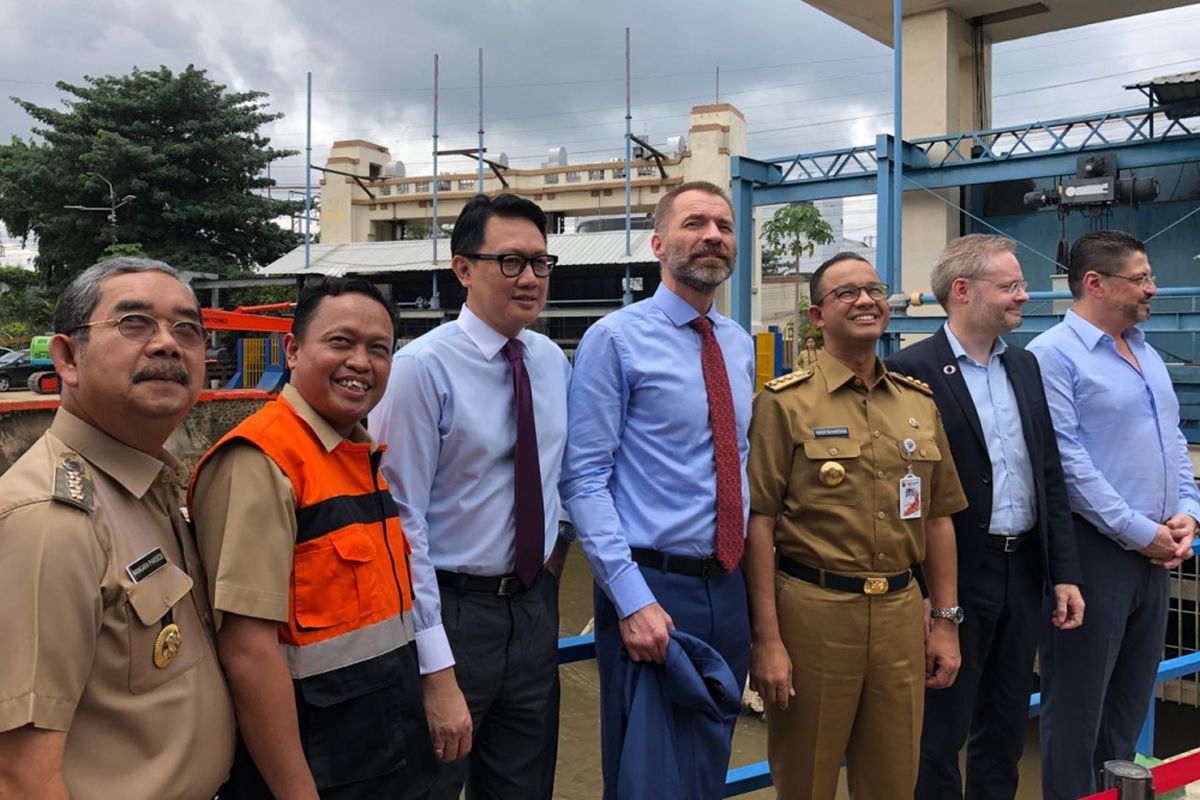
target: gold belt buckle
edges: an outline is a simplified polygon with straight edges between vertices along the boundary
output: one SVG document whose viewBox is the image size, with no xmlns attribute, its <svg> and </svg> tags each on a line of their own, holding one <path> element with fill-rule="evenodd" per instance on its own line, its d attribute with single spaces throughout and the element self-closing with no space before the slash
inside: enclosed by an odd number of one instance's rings
<svg viewBox="0 0 1200 800">
<path fill-rule="evenodd" d="M 889 588 L 888 578 L 884 577 L 867 577 L 864 581 L 863 592 L 868 595 L 882 595 L 887 593 Z"/>
</svg>

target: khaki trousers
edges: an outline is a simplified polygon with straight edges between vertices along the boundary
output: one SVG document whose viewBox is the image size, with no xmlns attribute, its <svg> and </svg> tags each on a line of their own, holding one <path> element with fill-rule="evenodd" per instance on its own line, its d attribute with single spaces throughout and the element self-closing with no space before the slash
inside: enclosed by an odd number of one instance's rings
<svg viewBox="0 0 1200 800">
<path fill-rule="evenodd" d="M 924 699 L 924 646 L 922 601 L 916 582 L 893 594 L 873 596 L 828 590 L 777 572 L 775 582 L 780 632 L 792 662 L 795 694 L 785 712 L 772 705 L 767 706 L 768 760 L 778 796 L 787 800 L 833 800 L 842 762 L 845 757 L 850 795 L 857 800 L 892 800 L 912 796 L 917 778 Z"/>
</svg>

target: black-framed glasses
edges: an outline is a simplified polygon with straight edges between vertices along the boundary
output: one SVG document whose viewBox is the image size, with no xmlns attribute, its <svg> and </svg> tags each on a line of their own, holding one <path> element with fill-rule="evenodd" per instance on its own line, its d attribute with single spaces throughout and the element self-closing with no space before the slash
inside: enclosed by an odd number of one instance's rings
<svg viewBox="0 0 1200 800">
<path fill-rule="evenodd" d="M 461 253 L 463 257 L 475 260 L 488 260 L 497 262 L 502 275 L 511 278 L 516 278 L 520 276 L 528 264 L 536 277 L 547 277 L 557 264 L 559 260 L 558 256 L 550 255 L 542 255 L 527 257 L 517 253 L 502 253 L 498 254 L 480 253 Z"/>
<path fill-rule="evenodd" d="M 1122 274 L 1108 272 L 1100 270 L 1089 270 L 1093 272 L 1110 277 L 1120 278 L 1136 285 L 1143 290 L 1149 286 L 1157 286 L 1155 276 L 1151 273 L 1136 277 L 1127 276 Z"/>
<path fill-rule="evenodd" d="M 844 285 L 833 288 L 819 299 L 816 304 L 819 305 L 832 295 L 840 302 L 850 304 L 856 302 L 861 293 L 865 291 L 872 300 L 880 300 L 888 297 L 889 287 L 886 283 L 870 283 L 862 286 Z"/>
<path fill-rule="evenodd" d="M 1019 280 L 1006 283 L 994 281 L 986 278 L 966 276 L 959 276 L 969 281 L 987 282 L 999 288 L 1010 295 L 1014 296 L 1020 293 L 1028 291 L 1029 282 L 1026 280 Z"/>
<path fill-rule="evenodd" d="M 150 315 L 139 313 L 129 313 L 120 317 L 84 323 L 72 329 L 71 334 L 82 328 L 111 324 L 126 338 L 136 342 L 145 342 L 151 340 L 159 329 L 160 321 Z M 181 320 L 171 323 L 166 323 L 176 342 L 182 347 L 191 349 L 203 346 L 207 338 L 207 331 L 200 323 L 187 320 Z"/>
</svg>

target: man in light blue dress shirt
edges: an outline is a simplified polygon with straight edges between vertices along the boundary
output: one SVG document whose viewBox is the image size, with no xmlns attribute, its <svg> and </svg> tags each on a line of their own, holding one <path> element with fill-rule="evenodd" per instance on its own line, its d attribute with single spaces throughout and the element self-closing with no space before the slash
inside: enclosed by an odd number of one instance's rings
<svg viewBox="0 0 1200 800">
<path fill-rule="evenodd" d="M 1074 631 L 1049 631 L 1043 644 L 1041 737 L 1043 792 L 1048 799 L 1063 800 L 1093 793 L 1104 760 L 1132 760 L 1164 647 L 1169 593 L 1168 571 L 1190 555 L 1200 504 L 1185 440 L 1179 429 L 1179 407 L 1166 366 L 1136 325 L 1149 318 L 1151 300 L 1157 292 L 1144 244 L 1126 233 L 1111 231 L 1086 233 L 1072 247 L 1067 279 L 1075 302 L 1063 321 L 1038 337 L 1028 347 L 1039 359 L 1062 460 L 1076 530 L 1087 605 L 1087 624 Z"/>
<path fill-rule="evenodd" d="M 396 352 L 386 394 L 369 418 L 371 433 L 390 446 L 382 463 L 411 546 L 416 636 L 425 704 L 435 751 L 444 764 L 431 798 L 458 798 L 465 782 L 468 797 L 528 799 L 552 797 L 557 746 L 559 691 L 557 662 L 558 586 L 567 546 L 558 538 L 560 465 L 566 440 L 566 393 L 571 368 L 561 349 L 546 337 L 528 330 L 545 304 L 554 257 L 546 254 L 545 215 L 533 202 L 511 195 L 478 196 L 467 205 L 456 223 L 451 242 L 452 268 L 468 294 L 458 318 L 422 336 Z M 518 509 L 514 481 L 514 456 L 519 447 L 518 416 L 512 348 L 521 355 L 531 391 L 541 489 L 544 544 L 535 563 L 546 566 L 527 587 L 515 566 Z"/>
<path fill-rule="evenodd" d="M 939 408 L 969 507 L 953 515 L 958 566 L 958 598 L 964 613 L 959 634 L 963 665 L 953 687 L 927 691 L 915 800 L 1011 800 L 1017 793 L 1020 761 L 1024 745 L 1035 654 L 1043 622 L 1068 630 L 1084 623 L 1078 557 L 1061 463 L 1036 358 L 1002 337 L 1021 324 L 1027 286 L 1010 238 L 974 233 L 949 242 L 931 271 L 931 289 L 947 313 L 947 324 L 930 337 L 907 347 L 887 360 L 890 367 L 928 382 Z M 958 756 L 966 745 L 965 786 Z"/>
<path fill-rule="evenodd" d="M 744 579 L 740 565 L 728 572 L 717 560 L 718 472 L 708 390 L 701 360 L 703 331 L 711 329 L 723 359 L 735 422 L 740 514 L 737 520 L 738 554 L 742 548 L 748 504 L 745 470 L 754 375 L 753 344 L 745 329 L 713 309 L 714 293 L 732 272 L 736 247 L 731 204 L 721 188 L 705 183 L 688 183 L 671 190 L 657 205 L 652 246 L 661 266 L 662 282 L 653 297 L 616 311 L 592 326 L 579 344 L 569 398 L 570 432 L 563 472 L 562 495 L 596 579 L 596 647 L 601 686 L 602 742 L 606 797 L 614 797 L 623 729 L 623 684 L 628 661 L 664 662 L 670 630 L 676 627 L 711 644 L 727 662 L 739 686 L 744 685 L 749 659 L 749 636 Z M 677 747 L 681 773 L 701 772 L 699 797 L 720 796 L 730 748 L 713 753 L 696 753 Z"/>
</svg>

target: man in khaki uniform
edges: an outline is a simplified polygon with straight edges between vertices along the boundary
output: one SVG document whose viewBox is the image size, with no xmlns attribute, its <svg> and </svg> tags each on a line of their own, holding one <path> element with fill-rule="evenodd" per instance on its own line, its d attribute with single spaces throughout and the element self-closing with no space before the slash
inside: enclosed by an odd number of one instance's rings
<svg viewBox="0 0 1200 800">
<path fill-rule="evenodd" d="M 745 558 L 752 631 L 751 682 L 767 702 L 768 756 L 775 785 L 783 798 L 834 798 L 843 756 L 852 797 L 885 800 L 911 795 L 916 780 L 925 688 L 950 686 L 958 669 L 956 555 L 950 515 L 966 505 L 937 410 L 926 385 L 885 370 L 874 349 L 888 322 L 887 289 L 869 263 L 852 253 L 842 253 L 822 265 L 812 277 L 810 319 L 824 331 L 825 345 L 814 366 L 770 382 L 756 399 L 750 430 L 749 480 L 752 503 Z M 935 619 L 927 637 L 921 597 L 909 567 L 923 562 Z"/>
<path fill-rule="evenodd" d="M 130 798 L 212 798 L 228 774 L 234 748 L 234 718 L 230 698 L 218 665 L 205 579 L 181 510 L 187 471 L 162 445 L 195 402 L 203 382 L 205 337 L 195 296 L 168 265 L 144 259 L 120 258 L 97 264 L 80 275 L 63 294 L 56 312 L 51 354 L 63 384 L 61 406 L 50 429 L 0 480 L 0 583 L 6 594 L 0 625 L 0 795 L 17 797 Z"/>
</svg>

